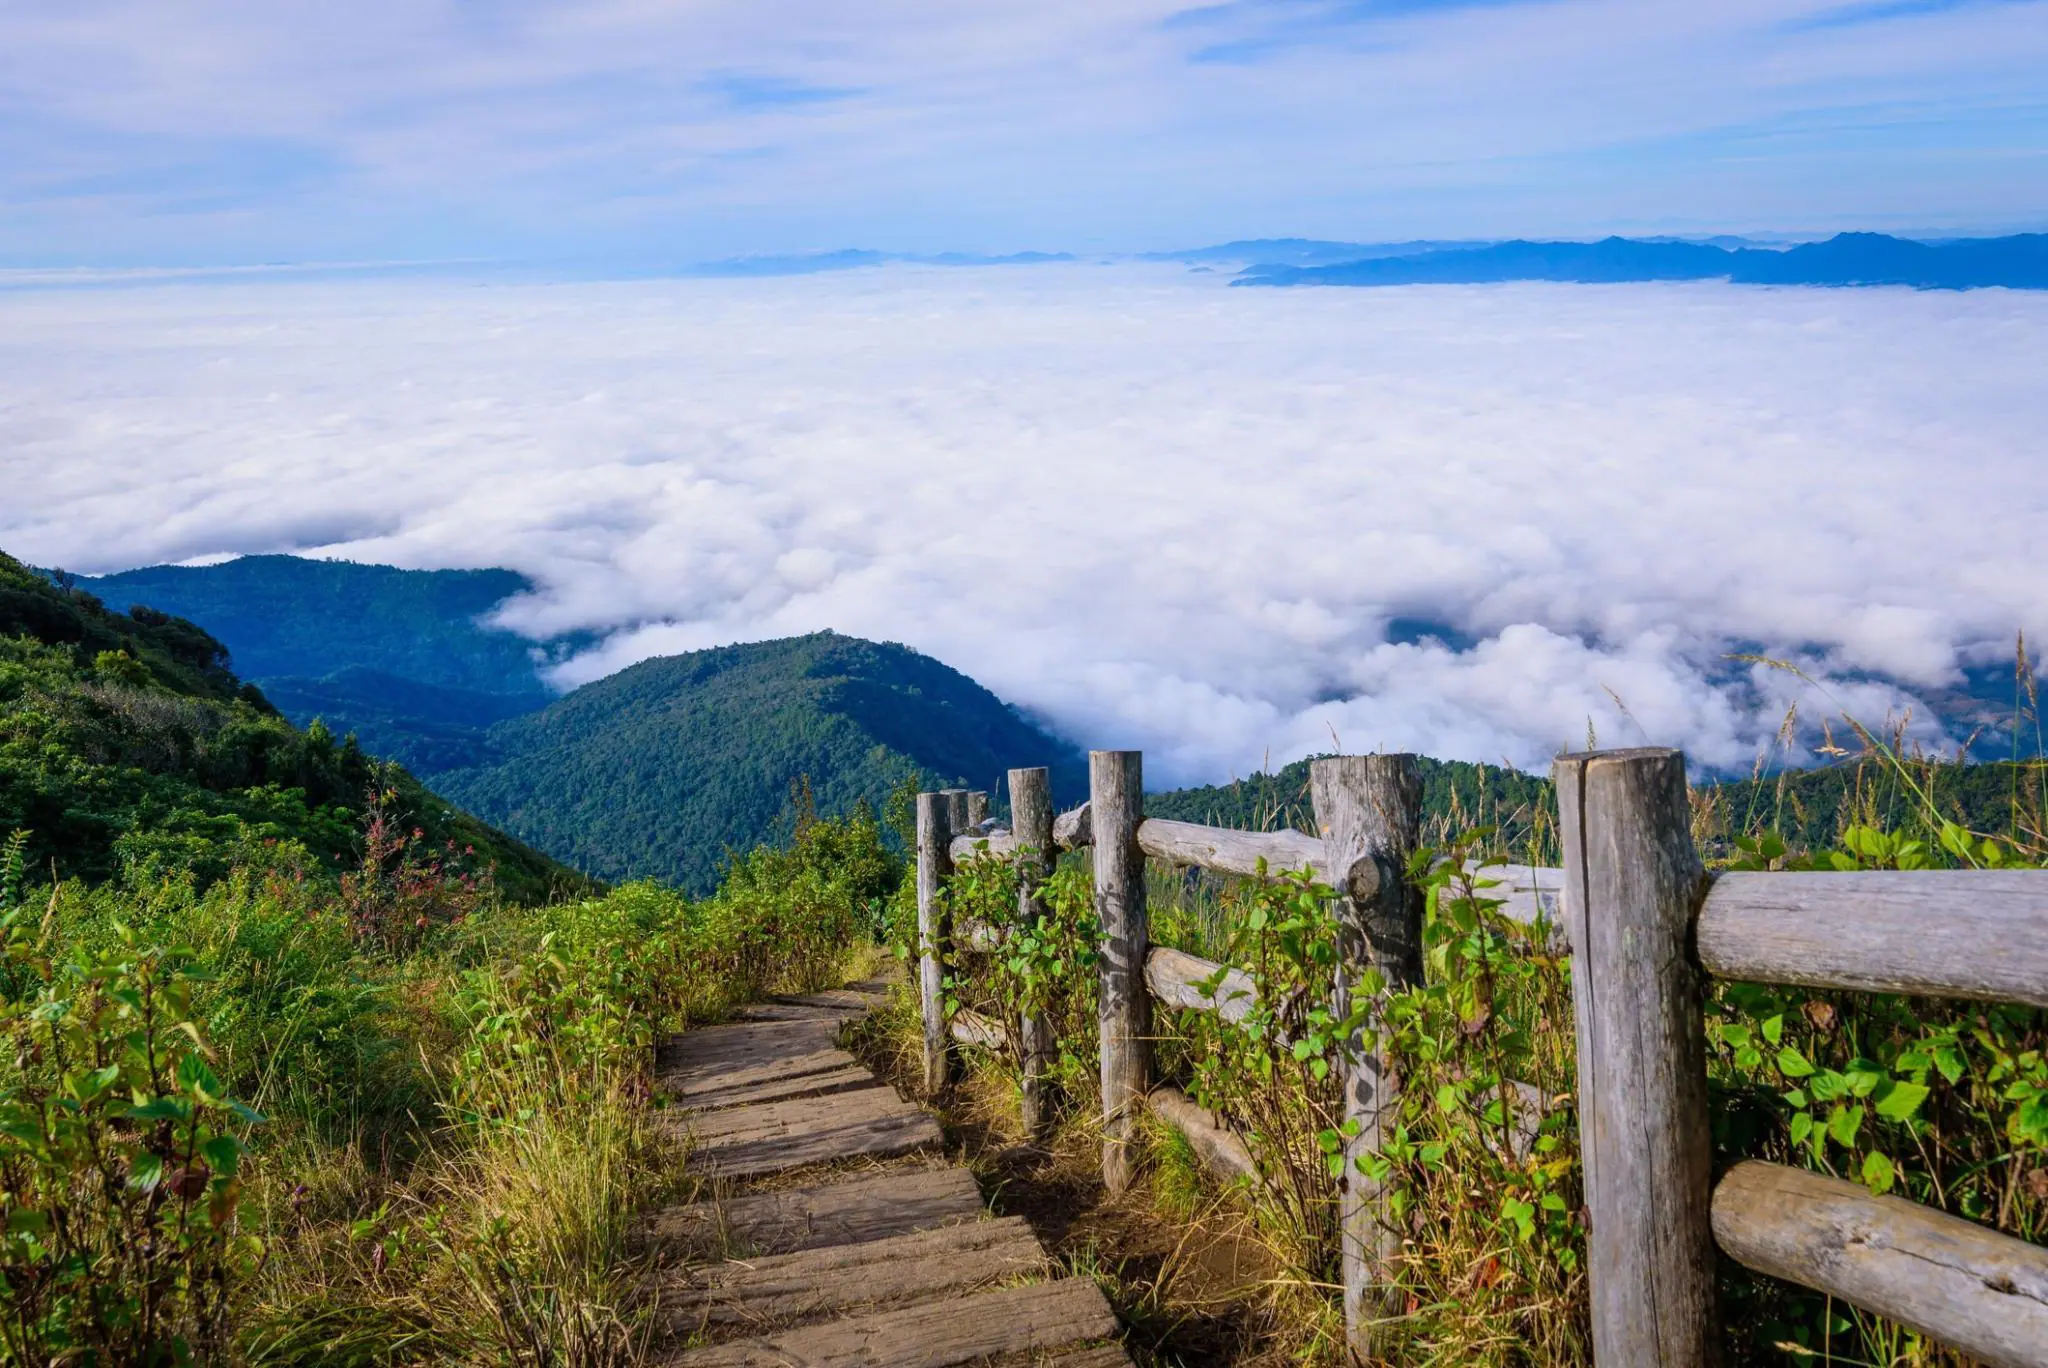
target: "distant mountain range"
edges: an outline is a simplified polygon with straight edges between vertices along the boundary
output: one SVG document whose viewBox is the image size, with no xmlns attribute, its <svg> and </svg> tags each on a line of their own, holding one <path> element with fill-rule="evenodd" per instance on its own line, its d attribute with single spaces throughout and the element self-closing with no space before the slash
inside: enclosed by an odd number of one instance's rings
<svg viewBox="0 0 2048 1368">
<path fill-rule="evenodd" d="M 1472 241 L 1415 240 L 1376 244 L 1293 238 L 1239 240 L 1196 248 L 1140 254 L 1139 260 L 1171 262 L 1260 264 L 1314 266 L 1347 263 L 1370 258 L 1410 256 L 1445 250 L 1465 249 L 1484 244 Z"/>
<path fill-rule="evenodd" d="M 1243 272 L 1232 284 L 1279 286 L 1312 285 L 1378 286 L 1542 281 L 1608 283 L 1723 279 L 1746 284 L 1822 286 L 1904 286 L 1929 289 L 2048 288 L 2048 233 L 1924 243 L 1873 233 L 1842 233 L 1824 241 L 1778 250 L 1718 246 L 1710 243 L 1609 238 L 1594 243 L 1511 241 L 1488 246 L 1365 258 L 1336 264 L 1257 264 Z"/>
</svg>

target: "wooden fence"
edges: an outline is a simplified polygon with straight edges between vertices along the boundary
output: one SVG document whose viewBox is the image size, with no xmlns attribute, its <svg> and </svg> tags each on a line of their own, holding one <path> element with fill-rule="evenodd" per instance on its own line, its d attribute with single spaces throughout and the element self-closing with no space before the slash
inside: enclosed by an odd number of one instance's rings
<svg viewBox="0 0 2048 1368">
<path fill-rule="evenodd" d="M 2048 870 L 1707 874 L 1692 843 L 1683 755 L 1667 749 L 1565 755 L 1555 765 L 1564 868 L 1488 867 L 1509 916 L 1554 918 L 1571 950 L 1576 1021 L 1582 1168 L 1589 1218 L 1589 1270 L 1594 1356 L 1602 1365 L 1702 1368 L 1718 1363 L 1721 1335 L 1714 1291 L 1716 1250 L 1752 1269 L 1815 1289 L 1925 1333 L 1997 1368 L 2048 1365 L 2048 1251 L 1899 1198 L 1802 1170 L 1750 1160 L 1713 1179 L 1702 1002 L 1706 977 L 2048 1005 Z M 1011 829 L 987 822 L 987 795 L 953 790 L 918 797 L 918 892 L 926 1087 L 937 1092 L 950 1078 L 952 1040 L 1000 1044 L 1000 1025 L 965 1014 L 948 1021 L 941 990 L 954 940 L 939 892 L 955 861 L 980 849 L 1020 859 L 1019 917 L 1036 917 L 1036 891 L 1060 851 L 1091 845 L 1102 952 L 1099 993 L 1105 1182 L 1114 1193 L 1131 1182 L 1131 1120 L 1142 1105 L 1181 1129 L 1205 1161 L 1227 1173 L 1252 1171 L 1244 1144 L 1176 1090 L 1153 1086 L 1149 1054 L 1152 1000 L 1194 1010 L 1242 1011 L 1254 986 L 1236 971 L 1149 942 L 1144 879 L 1146 857 L 1233 874 L 1311 868 L 1339 901 L 1339 969 L 1331 988 L 1340 1012 L 1363 967 L 1376 967 L 1393 989 L 1420 982 L 1423 901 L 1404 873 L 1419 838 L 1422 793 L 1414 756 L 1333 757 L 1310 765 L 1316 834 L 1243 832 L 1143 817 L 1139 753 L 1092 752 L 1088 803 L 1054 818 L 1044 769 L 1010 770 Z M 1388 1312 L 1398 1234 L 1381 1216 L 1378 1190 L 1350 1163 L 1340 1186 L 1345 1319 L 1354 1347 L 1366 1349 L 1373 1320 Z M 1384 1057 L 1354 1041 L 1342 1077 L 1346 1118 L 1360 1122 L 1348 1158 L 1376 1149 L 1381 1118 L 1396 1115 L 1399 1081 Z M 1036 1132 L 1045 1124 L 1043 1025 L 1023 1022 L 1025 1123 Z M 1001 928 L 959 927 L 960 939 L 988 944 Z"/>
</svg>

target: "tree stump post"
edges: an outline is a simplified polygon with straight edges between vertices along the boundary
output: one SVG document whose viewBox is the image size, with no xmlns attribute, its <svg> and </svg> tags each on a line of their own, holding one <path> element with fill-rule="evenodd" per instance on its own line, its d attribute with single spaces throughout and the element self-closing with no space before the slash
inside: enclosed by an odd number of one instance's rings
<svg viewBox="0 0 2048 1368">
<path fill-rule="evenodd" d="M 1032 927 L 1047 910 L 1040 896 L 1040 888 L 1056 867 L 1057 853 L 1052 834 L 1054 816 L 1047 768 L 1021 768 L 1008 771 L 1012 828 L 1017 850 L 1018 890 L 1017 922 L 1020 927 Z M 1026 1011 L 1020 1015 L 1021 1111 L 1025 1134 L 1034 1142 L 1042 1138 L 1050 1125 L 1050 1109 L 1045 1076 L 1056 1047 L 1050 1024 L 1040 1014 Z"/>
<path fill-rule="evenodd" d="M 1340 1018 L 1350 1015 L 1355 987 L 1367 969 L 1376 969 L 1391 992 L 1422 985 L 1424 893 L 1408 876 L 1408 864 L 1420 842 L 1422 785 L 1415 755 L 1338 756 L 1311 762 L 1312 803 L 1337 898 L 1338 964 L 1332 1002 Z M 1383 1211 L 1385 1185 L 1360 1169 L 1360 1157 L 1377 1155 L 1397 1122 L 1401 1084 L 1387 1043 L 1359 1033 L 1350 1040 L 1342 1066 L 1345 1120 L 1357 1123 L 1357 1133 L 1344 1139 L 1345 1168 L 1340 1180 L 1341 1260 L 1347 1338 L 1356 1352 L 1370 1351 L 1374 1319 L 1396 1313 L 1393 1267 L 1402 1239 Z M 1366 1031 L 1379 1028 L 1376 1009 Z"/>
<path fill-rule="evenodd" d="M 1143 818 L 1141 753 L 1134 751 L 1094 751 L 1090 753 L 1090 810 L 1095 907 L 1101 938 L 1099 993 L 1100 1061 L 1103 1116 L 1103 1178 L 1111 1195 L 1121 1194 L 1131 1182 L 1135 1168 L 1129 1144 L 1150 1082 L 1151 1004 L 1143 974 L 1149 943 L 1144 857 L 1137 844 L 1136 830 Z"/>
<path fill-rule="evenodd" d="M 919 948 L 919 986 L 923 1033 L 923 1081 L 927 1094 L 939 1094 L 950 1080 L 952 1049 L 943 999 L 950 934 L 949 918 L 944 914 L 941 896 L 944 881 L 951 873 L 951 800 L 948 794 L 925 792 L 916 796 L 917 896 Z"/>
<path fill-rule="evenodd" d="M 965 833 L 975 834 L 989 815 L 990 797 L 988 791 L 970 790 L 967 794 L 967 799 Z"/>
<path fill-rule="evenodd" d="M 970 800 L 968 790 L 959 788 L 942 790 L 942 796 L 946 799 L 949 825 L 952 836 L 966 834 L 970 829 L 968 819 Z"/>
<path fill-rule="evenodd" d="M 1588 1268 L 1594 1357 L 1601 1365 L 1658 1364 L 1667 1368 L 1706 1368 L 1719 1362 L 1711 1208 L 1711 1154 L 1702 1002 L 1704 981 L 1692 958 L 1689 932 L 1707 880 L 1693 843 L 1683 755 L 1674 749 L 1638 749 L 1561 756 L 1554 765 L 1564 860 L 1564 906 L 1572 947 L 1582 1162 L 1590 1224 Z"/>
</svg>

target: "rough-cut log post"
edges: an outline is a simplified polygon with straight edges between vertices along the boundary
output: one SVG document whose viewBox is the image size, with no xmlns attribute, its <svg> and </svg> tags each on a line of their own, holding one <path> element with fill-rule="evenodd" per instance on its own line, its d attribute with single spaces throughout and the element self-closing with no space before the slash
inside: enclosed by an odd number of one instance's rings
<svg viewBox="0 0 2048 1368">
<path fill-rule="evenodd" d="M 1047 768 L 1021 768 L 1008 771 L 1013 839 L 1016 843 L 1019 876 L 1017 917 L 1020 925 L 1031 926 L 1046 911 L 1038 890 L 1055 867 L 1057 856 L 1052 833 L 1054 816 Z M 1056 1046 L 1050 1026 L 1041 1015 L 1026 1012 L 1020 1020 L 1021 1104 L 1022 1120 L 1027 1136 L 1034 1141 L 1042 1138 L 1051 1123 L 1046 1074 Z"/>
<path fill-rule="evenodd" d="M 1104 1183 L 1113 1196 L 1126 1190 L 1134 1174 L 1130 1145 L 1137 1115 L 1150 1084 L 1150 998 L 1143 977 L 1149 939 L 1144 857 L 1136 842 L 1136 828 L 1143 818 L 1141 753 L 1134 751 L 1095 751 L 1090 753 L 1090 797 L 1095 905 L 1102 941 L 1099 999 Z"/>
<path fill-rule="evenodd" d="M 943 999 L 949 931 L 939 898 L 944 880 L 953 872 L 949 850 L 951 833 L 949 796 L 942 793 L 920 793 L 917 798 L 917 885 L 919 948 L 919 981 L 924 1043 L 924 1082 L 927 1093 L 939 1093 L 949 1080 L 951 1047 Z"/>
<path fill-rule="evenodd" d="M 1658 1364 L 1670 1368 L 1699 1368 L 1719 1362 L 1714 1289 L 1715 1255 L 1710 1222 L 1711 1172 L 1701 975 L 1691 961 L 1687 942 L 1706 876 L 1692 844 L 1683 754 L 1671 749 L 1639 749 L 1562 756 L 1554 763 L 1572 954 L 1583 1175 L 1590 1221 L 1589 1272 L 1594 1357 L 1601 1365 Z"/>
<path fill-rule="evenodd" d="M 1419 768 L 1413 754 L 1333 757 L 1311 763 L 1312 801 L 1332 885 L 1338 897 L 1339 949 L 1334 999 L 1340 1017 L 1350 1013 L 1353 987 L 1367 969 L 1376 969 L 1392 992 L 1420 986 L 1423 979 L 1422 942 L 1424 895 L 1405 872 L 1420 839 L 1422 792 Z M 1400 1248 L 1400 1235 L 1382 1212 L 1382 1187 L 1359 1168 L 1360 1158 L 1378 1154 L 1398 1115 L 1399 1081 L 1384 1043 L 1367 1043 L 1362 1033 L 1352 1039 L 1343 1068 L 1345 1118 L 1358 1124 L 1358 1133 L 1345 1141 L 1346 1166 L 1340 1184 L 1344 1305 L 1348 1339 L 1362 1353 L 1368 1350 L 1373 1320 L 1400 1310 L 1392 1303 L 1392 1263 Z"/>
<path fill-rule="evenodd" d="M 946 800 L 950 831 L 955 835 L 963 834 L 971 828 L 968 819 L 970 800 L 968 790 L 959 788 L 942 790 L 942 795 Z"/>
<path fill-rule="evenodd" d="M 987 791 L 969 790 L 967 796 L 967 804 L 965 830 L 975 833 L 989 816 L 990 796 Z"/>
</svg>

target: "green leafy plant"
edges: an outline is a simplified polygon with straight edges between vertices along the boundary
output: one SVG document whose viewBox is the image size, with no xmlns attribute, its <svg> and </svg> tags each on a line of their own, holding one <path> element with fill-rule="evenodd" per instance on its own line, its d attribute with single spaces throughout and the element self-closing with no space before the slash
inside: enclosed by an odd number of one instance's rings
<svg viewBox="0 0 2048 1368">
<path fill-rule="evenodd" d="M 229 1096 L 208 1062 L 208 1046 L 191 1007 L 196 975 L 187 952 L 145 945 L 124 927 L 114 950 L 52 959 L 26 909 L 15 905 L 0 921 L 8 967 L 34 987 L 0 1005 L 0 1034 L 13 1066 L 0 1091 L 0 1344 L 7 1362 L 24 1365 L 69 1361 L 146 1365 L 220 1361 L 227 1354 L 233 1286 L 261 1254 L 259 1241 L 238 1231 L 247 1130 L 262 1119 Z"/>
</svg>

